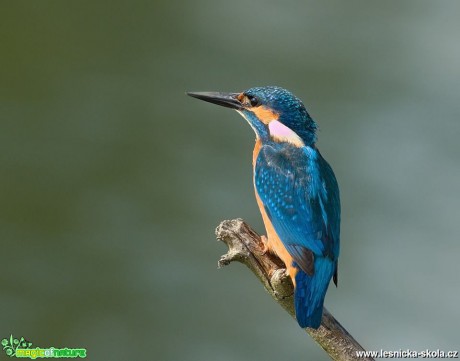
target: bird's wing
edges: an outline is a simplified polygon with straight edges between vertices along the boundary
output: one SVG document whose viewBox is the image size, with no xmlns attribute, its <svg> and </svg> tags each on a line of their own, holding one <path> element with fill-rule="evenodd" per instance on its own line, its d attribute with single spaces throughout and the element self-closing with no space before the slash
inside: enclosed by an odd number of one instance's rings
<svg viewBox="0 0 460 361">
<path fill-rule="evenodd" d="M 340 206 L 338 185 L 333 172 L 331 168 L 316 149 L 303 147 L 299 148 L 283 149 L 277 146 L 266 145 L 260 150 L 255 167 L 255 184 L 256 190 L 277 233 L 287 250 L 301 269 L 311 275 L 314 271 L 313 263 L 315 257 L 328 257 L 336 262 L 339 251 L 339 238 Z"/>
</svg>

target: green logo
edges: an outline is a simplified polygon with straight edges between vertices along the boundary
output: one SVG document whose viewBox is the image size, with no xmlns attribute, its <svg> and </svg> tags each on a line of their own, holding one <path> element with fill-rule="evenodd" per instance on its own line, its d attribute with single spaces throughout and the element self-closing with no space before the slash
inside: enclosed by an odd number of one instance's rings
<svg viewBox="0 0 460 361">
<path fill-rule="evenodd" d="M 11 334 L 9 339 L 2 339 L 1 344 L 4 350 L 8 356 L 12 357 L 16 355 L 16 351 L 19 347 L 23 349 L 27 349 L 31 347 L 32 343 L 25 340 L 23 336 L 19 339 L 14 338 Z"/>
<path fill-rule="evenodd" d="M 1 344 L 6 354 L 11 357 L 36 359 L 37 358 L 74 358 L 78 357 L 82 358 L 86 358 L 86 349 L 82 348 L 75 349 L 73 348 L 62 348 L 62 349 L 51 347 L 45 349 L 37 347 L 32 349 L 32 343 L 21 337 L 20 339 L 14 338 L 11 334 L 9 338 L 2 339 Z"/>
</svg>

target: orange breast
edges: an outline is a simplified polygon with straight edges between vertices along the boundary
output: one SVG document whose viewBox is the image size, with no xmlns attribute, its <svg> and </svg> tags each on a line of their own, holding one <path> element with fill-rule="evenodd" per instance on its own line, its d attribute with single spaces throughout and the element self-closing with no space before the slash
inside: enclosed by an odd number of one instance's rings
<svg viewBox="0 0 460 361">
<path fill-rule="evenodd" d="M 257 192 L 257 190 L 254 186 L 255 190 L 255 194 L 258 206 L 261 213 L 266 230 L 268 244 L 267 245 L 270 251 L 278 256 L 285 264 L 288 272 L 291 278 L 295 287 L 295 276 L 297 272 L 296 268 L 292 266 L 293 259 L 284 246 L 273 226 L 273 225 L 265 210 L 264 206 Z M 259 153 L 262 146 L 262 142 L 257 138 L 253 154 L 253 168 L 255 168 L 256 161 Z"/>
</svg>

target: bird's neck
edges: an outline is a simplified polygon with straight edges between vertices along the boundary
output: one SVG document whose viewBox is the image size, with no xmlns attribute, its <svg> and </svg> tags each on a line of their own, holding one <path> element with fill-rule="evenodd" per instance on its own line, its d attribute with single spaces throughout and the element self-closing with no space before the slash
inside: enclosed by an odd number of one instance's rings
<svg viewBox="0 0 460 361">
<path fill-rule="evenodd" d="M 259 153 L 261 149 L 264 145 L 270 144 L 275 145 L 275 144 L 279 145 L 282 144 L 277 142 L 272 139 L 263 139 L 257 136 L 255 143 L 252 160 L 253 162 L 253 166 L 255 166 Z M 302 145 L 302 147 L 297 146 L 286 142 L 285 144 L 289 147 L 293 147 L 292 149 L 298 148 L 303 148 L 306 153 L 309 157 L 313 163 L 316 163 L 319 153 L 314 142 L 308 145 Z"/>
</svg>

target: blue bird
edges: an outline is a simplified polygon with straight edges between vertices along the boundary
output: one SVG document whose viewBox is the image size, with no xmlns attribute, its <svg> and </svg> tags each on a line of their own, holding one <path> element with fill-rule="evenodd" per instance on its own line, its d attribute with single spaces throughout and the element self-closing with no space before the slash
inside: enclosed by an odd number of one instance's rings
<svg viewBox="0 0 460 361">
<path fill-rule="evenodd" d="M 316 329 L 321 325 L 324 299 L 331 279 L 337 284 L 340 229 L 340 208 L 339 189 L 333 170 L 320 153 L 315 144 L 317 126 L 300 100 L 290 92 L 280 87 L 268 86 L 252 88 L 241 93 L 189 92 L 190 96 L 209 102 L 234 109 L 245 118 L 256 134 L 256 140 L 253 157 L 254 183 L 256 198 L 264 223 L 267 235 L 263 240 L 267 251 L 273 252 L 285 263 L 287 271 L 295 287 L 294 298 L 296 317 L 301 328 L 310 327 Z"/>
</svg>

